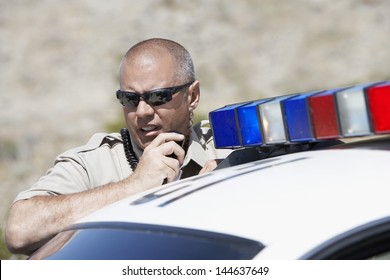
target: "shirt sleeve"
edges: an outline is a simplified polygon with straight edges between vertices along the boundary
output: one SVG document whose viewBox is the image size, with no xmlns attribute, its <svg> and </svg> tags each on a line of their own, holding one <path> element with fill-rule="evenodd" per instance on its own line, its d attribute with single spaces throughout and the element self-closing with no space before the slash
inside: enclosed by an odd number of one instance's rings
<svg viewBox="0 0 390 280">
<path fill-rule="evenodd" d="M 80 160 L 77 160 L 77 154 L 72 157 L 61 155 L 57 157 L 57 158 L 53 167 L 49 169 L 45 176 L 43 176 L 27 190 L 20 192 L 15 200 L 28 199 L 34 196 L 43 195 L 54 195 L 67 194 L 84 191 L 88 189 L 89 182 L 88 175 Z"/>
<path fill-rule="evenodd" d="M 86 145 L 69 150 L 58 156 L 55 161 L 54 166 L 47 171 L 46 175 L 42 176 L 39 180 L 28 189 L 19 193 L 14 201 L 25 199 L 40 195 L 61 195 L 75 193 L 85 191 L 109 183 L 118 181 L 128 176 L 131 171 L 125 156 L 121 139 L 115 135 L 101 134 L 95 134 Z"/>
</svg>

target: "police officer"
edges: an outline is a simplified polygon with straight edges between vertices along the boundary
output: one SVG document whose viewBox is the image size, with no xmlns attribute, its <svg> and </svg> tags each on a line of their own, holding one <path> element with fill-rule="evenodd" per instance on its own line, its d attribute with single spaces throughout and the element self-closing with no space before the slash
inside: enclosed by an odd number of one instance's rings
<svg viewBox="0 0 390 280">
<path fill-rule="evenodd" d="M 200 93 L 199 83 L 196 79 L 192 60 L 187 50 L 179 44 L 170 40 L 155 38 L 140 42 L 128 50 L 120 65 L 120 89 L 115 94 L 122 105 L 127 128 L 118 133 L 107 134 L 101 133 L 94 135 L 86 145 L 68 151 L 58 156 L 53 167 L 27 190 L 19 193 L 10 209 L 6 227 L 6 241 L 10 252 L 29 255 L 70 224 L 90 213 L 118 200 L 148 189 L 183 178 L 210 171 L 216 167 L 217 159 L 225 157 L 227 151 L 219 151 L 214 148 L 211 130 L 205 121 L 192 126 L 192 116 L 199 103 Z"/>
</svg>

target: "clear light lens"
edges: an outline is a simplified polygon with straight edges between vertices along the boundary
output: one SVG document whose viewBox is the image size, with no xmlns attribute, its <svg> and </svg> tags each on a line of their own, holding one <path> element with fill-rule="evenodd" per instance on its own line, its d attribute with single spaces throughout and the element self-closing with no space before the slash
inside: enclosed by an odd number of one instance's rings
<svg viewBox="0 0 390 280">
<path fill-rule="evenodd" d="M 287 142 L 287 140 L 284 121 L 282 109 L 281 105 L 281 101 L 285 100 L 293 96 L 286 97 L 280 97 L 266 103 L 258 105 L 263 133 L 264 139 L 265 144 L 276 144 L 283 143 Z"/>
<path fill-rule="evenodd" d="M 357 136 L 361 136 L 368 135 L 371 133 L 367 109 L 365 99 L 364 92 L 364 88 L 369 85 L 360 85 L 336 93 L 336 96 L 340 121 L 341 131 L 342 135 L 346 137 Z"/>
</svg>

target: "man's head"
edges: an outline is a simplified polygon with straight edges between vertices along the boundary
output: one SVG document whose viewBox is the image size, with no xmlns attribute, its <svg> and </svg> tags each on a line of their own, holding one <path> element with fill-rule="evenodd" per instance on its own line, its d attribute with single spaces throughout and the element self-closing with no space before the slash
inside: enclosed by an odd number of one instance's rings
<svg viewBox="0 0 390 280">
<path fill-rule="evenodd" d="M 120 68 L 120 87 L 121 91 L 138 93 L 141 97 L 137 106 L 138 96 L 131 95 L 126 100 L 132 100 L 136 102 L 127 102 L 127 106 L 123 107 L 125 119 L 131 136 L 142 150 L 160 133 L 173 131 L 188 135 L 192 113 L 196 108 L 198 104 L 200 95 L 199 83 L 195 78 L 194 68 L 192 60 L 187 50 L 178 43 L 164 39 L 151 39 L 141 42 L 130 48 L 122 60 Z M 166 91 L 158 94 L 148 92 L 158 89 L 175 87 L 185 85 L 180 90 L 173 94 L 171 100 L 161 97 L 161 94 L 165 96 Z M 154 102 L 156 100 L 162 102 Z"/>
</svg>

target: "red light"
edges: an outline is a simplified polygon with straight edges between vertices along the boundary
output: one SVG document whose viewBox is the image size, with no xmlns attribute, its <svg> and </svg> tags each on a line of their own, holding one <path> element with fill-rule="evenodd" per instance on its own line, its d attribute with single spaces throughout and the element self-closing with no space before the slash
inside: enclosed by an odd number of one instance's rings
<svg viewBox="0 0 390 280">
<path fill-rule="evenodd" d="M 386 82 L 388 83 L 381 84 L 371 87 L 366 90 L 366 94 L 368 103 L 368 107 L 371 114 L 371 118 L 372 128 L 375 133 L 390 133 L 390 82 Z"/>
<path fill-rule="evenodd" d="M 311 109 L 311 113 L 313 129 L 314 134 L 316 139 L 332 139 L 340 137 L 339 126 L 335 101 L 334 93 L 341 89 L 331 90 L 309 97 L 309 105 Z"/>
</svg>

